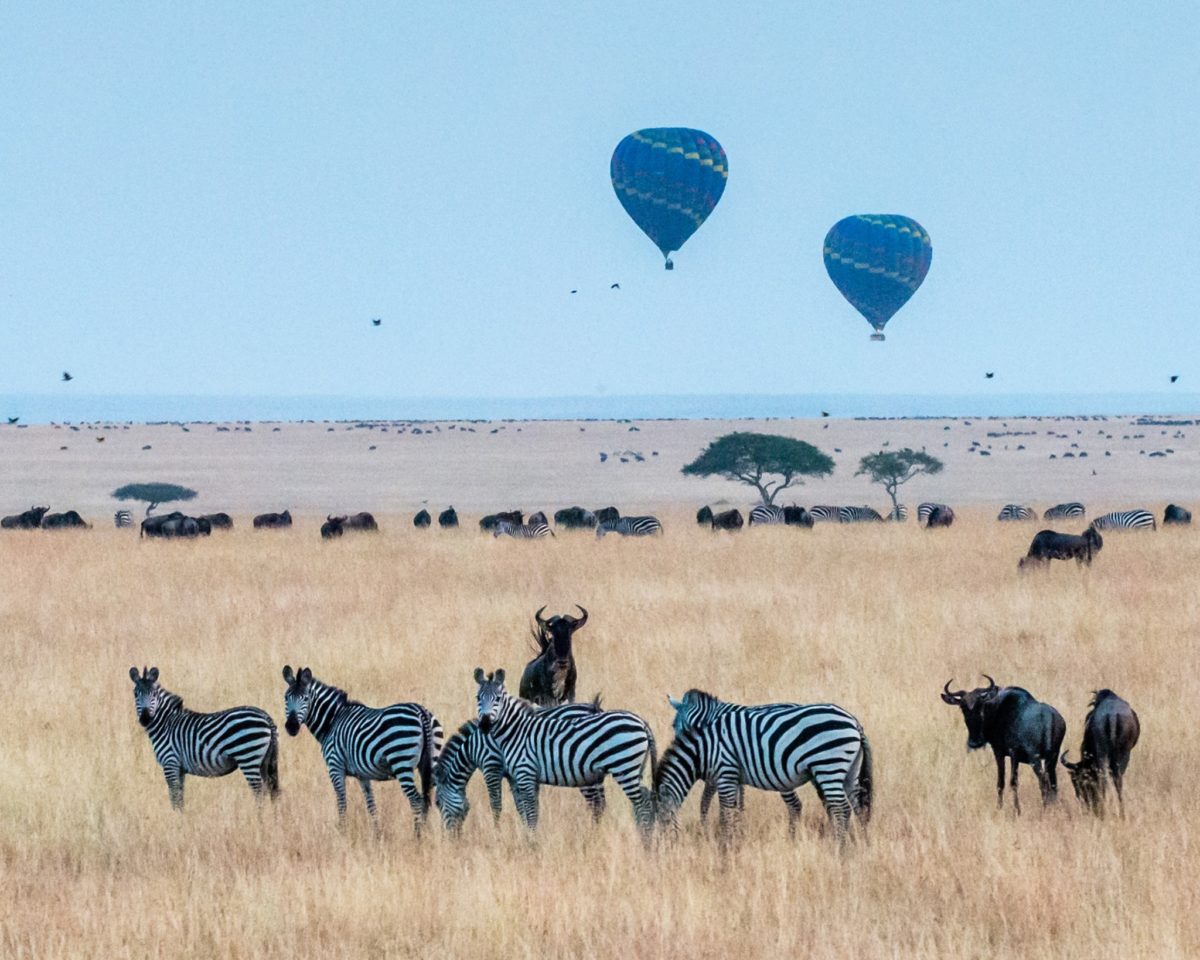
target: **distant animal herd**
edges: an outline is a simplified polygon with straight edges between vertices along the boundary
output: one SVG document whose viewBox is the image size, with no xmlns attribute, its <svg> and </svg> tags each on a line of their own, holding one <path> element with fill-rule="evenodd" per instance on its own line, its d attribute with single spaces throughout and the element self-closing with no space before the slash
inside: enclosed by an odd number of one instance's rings
<svg viewBox="0 0 1200 960">
<path fill-rule="evenodd" d="M 334 792 L 339 822 L 347 814 L 346 779 L 358 780 L 371 820 L 376 818 L 373 783 L 396 779 L 407 798 L 418 834 L 435 804 L 446 829 L 457 834 L 468 814 L 467 785 L 477 770 L 482 773 L 494 819 L 502 814 L 502 784 L 507 780 L 520 821 L 536 829 L 542 785 L 579 789 L 594 820 L 605 812 L 605 781 L 611 776 L 630 803 L 635 820 L 647 842 L 656 828 L 677 832 L 679 808 L 698 781 L 704 784 L 699 816 L 704 820 L 714 794 L 719 802 L 719 835 L 724 841 L 741 816 L 746 786 L 781 795 L 790 831 L 795 831 L 802 805 L 795 791 L 812 781 L 835 837 L 845 840 L 855 819 L 861 831 L 869 823 L 874 799 L 873 755 L 865 729 L 855 715 L 832 703 L 776 703 L 743 707 L 694 688 L 670 700 L 674 740 L 660 756 L 651 724 L 634 713 L 575 701 L 578 676 L 572 638 L 589 622 L 588 611 L 544 618 L 544 606 L 534 614 L 533 636 L 537 652 L 522 674 L 517 697 L 507 690 L 505 670 L 474 669 L 476 715 L 445 740 L 441 723 L 426 706 L 410 702 L 375 708 L 353 700 L 345 690 L 316 677 L 310 668 L 282 667 L 285 730 L 294 737 L 306 726 L 318 742 Z M 989 676 L 987 687 L 954 691 L 947 681 L 940 699 L 961 710 L 971 750 L 990 746 L 996 760 L 998 804 L 1002 806 L 1007 762 L 1014 807 L 1019 814 L 1018 766 L 1031 766 L 1046 805 L 1057 800 L 1057 766 L 1068 769 L 1078 801 L 1101 816 L 1110 782 L 1124 815 L 1124 777 L 1141 729 L 1131 706 L 1108 688 L 1095 692 L 1085 719 L 1079 759 L 1073 763 L 1061 749 L 1067 728 L 1060 713 L 1018 686 L 999 687 Z M 185 708 L 181 697 L 160 685 L 158 668 L 130 669 L 137 719 L 148 735 L 175 808 L 182 809 L 186 776 L 218 777 L 240 770 L 256 795 L 275 797 L 280 790 L 277 727 L 266 710 L 247 706 L 201 714 Z"/>
</svg>

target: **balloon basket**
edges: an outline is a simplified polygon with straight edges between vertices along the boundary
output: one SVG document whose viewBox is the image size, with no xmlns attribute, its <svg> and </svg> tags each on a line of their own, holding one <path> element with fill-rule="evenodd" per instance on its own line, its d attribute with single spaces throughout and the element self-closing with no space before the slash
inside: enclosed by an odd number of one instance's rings
<svg viewBox="0 0 1200 960">
<path fill-rule="evenodd" d="M 674 269 L 674 265 L 672 260 L 668 258 L 665 261 L 664 269 L 670 271 Z"/>
<path fill-rule="evenodd" d="M 870 335 L 870 341 L 885 341 L 885 336 L 883 332 L 877 331 Z"/>
</svg>

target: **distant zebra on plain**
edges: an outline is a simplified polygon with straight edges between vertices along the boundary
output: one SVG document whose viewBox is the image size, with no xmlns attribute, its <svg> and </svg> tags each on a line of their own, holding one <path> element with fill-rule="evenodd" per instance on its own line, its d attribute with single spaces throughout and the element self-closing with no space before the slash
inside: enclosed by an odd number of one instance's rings
<svg viewBox="0 0 1200 960">
<path fill-rule="evenodd" d="M 908 507 L 904 504 L 897 504 L 889 513 L 888 520 L 895 522 L 906 522 L 908 518 Z"/>
<path fill-rule="evenodd" d="M 1037 520 L 1037 515 L 1035 511 L 1027 506 L 1015 504 L 1007 504 L 1002 509 L 997 516 L 997 520 L 1002 522 L 1015 521 L 1033 521 Z"/>
<path fill-rule="evenodd" d="M 918 523 L 922 525 L 927 524 L 930 516 L 936 508 L 948 509 L 946 504 L 931 502 L 923 502 L 918 505 L 917 512 Z"/>
<path fill-rule="evenodd" d="M 1086 512 L 1084 504 L 1077 502 L 1061 503 L 1045 510 L 1042 517 L 1043 520 L 1052 520 L 1076 518 L 1083 518 Z"/>
<path fill-rule="evenodd" d="M 1145 509 L 1134 509 L 1134 510 L 1110 512 L 1094 519 L 1090 525 L 1097 530 L 1157 529 L 1155 516 Z"/>
<path fill-rule="evenodd" d="M 838 508 L 838 518 L 840 523 L 873 522 L 883 522 L 883 518 L 877 511 L 867 506 L 847 506 Z"/>
<path fill-rule="evenodd" d="M 286 716 L 285 730 L 293 737 L 306 724 L 321 747 L 336 799 L 339 821 L 344 821 L 346 810 L 345 777 L 350 776 L 359 780 L 369 814 L 374 820 L 376 809 L 371 782 L 397 779 L 410 804 L 418 833 L 428 811 L 433 769 L 442 748 L 442 727 L 430 711 L 417 703 L 400 703 L 376 709 L 350 699 L 345 691 L 316 679 L 307 666 L 294 673 L 290 666 L 283 667 L 283 678 L 288 685 L 284 697 Z M 415 786 L 414 767 L 421 777 L 421 791 Z"/>
<path fill-rule="evenodd" d="M 783 507 L 772 505 L 761 504 L 753 507 L 749 512 L 749 522 L 750 526 L 759 525 L 784 524 L 785 518 Z"/>
<path fill-rule="evenodd" d="M 611 521 L 602 522 L 597 525 L 596 535 L 599 540 L 609 533 L 616 533 L 622 536 L 633 536 L 638 537 L 656 535 L 661 535 L 663 531 L 660 522 L 654 516 L 627 516 Z"/>
<path fill-rule="evenodd" d="M 122 509 L 115 512 L 114 517 L 114 526 L 119 529 L 126 528 L 132 528 L 133 524 L 133 519 L 131 511 Z"/>
<path fill-rule="evenodd" d="M 139 723 L 147 731 L 157 761 L 163 770 L 173 809 L 183 809 L 185 776 L 219 777 L 240 769 L 254 793 L 260 797 L 265 790 L 274 800 L 279 791 L 278 758 L 278 736 L 274 723 L 266 712 L 256 707 L 242 706 L 212 713 L 200 713 L 184 708 L 182 697 L 159 686 L 159 668 L 144 669 L 140 675 L 136 667 L 131 667 L 129 673 L 134 685 L 134 697 Z"/>
<path fill-rule="evenodd" d="M 493 532 L 493 537 L 509 536 L 515 539 L 537 539 L 554 535 L 543 512 L 539 512 L 530 516 L 525 524 L 517 524 L 507 520 L 498 521 Z"/>
<path fill-rule="evenodd" d="M 828 505 L 818 505 L 810 508 L 808 512 L 814 521 L 819 522 L 840 522 L 840 507 Z"/>
</svg>

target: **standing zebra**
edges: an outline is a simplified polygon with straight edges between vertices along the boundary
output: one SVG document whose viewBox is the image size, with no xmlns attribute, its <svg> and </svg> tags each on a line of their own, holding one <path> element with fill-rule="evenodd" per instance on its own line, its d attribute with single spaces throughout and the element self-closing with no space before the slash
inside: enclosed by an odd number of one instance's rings
<svg viewBox="0 0 1200 960">
<path fill-rule="evenodd" d="M 838 519 L 840 523 L 873 522 L 883 522 L 883 518 L 877 511 L 867 506 L 838 507 Z"/>
<path fill-rule="evenodd" d="M 832 704 L 805 705 L 793 704 L 733 711 L 705 725 L 681 731 L 663 755 L 654 781 L 660 819 L 677 829 L 677 811 L 697 779 L 715 783 L 720 804 L 720 823 L 723 834 L 737 817 L 738 799 L 742 784 L 783 794 L 813 780 L 837 836 L 844 838 L 853 809 L 865 825 L 872 803 L 870 749 L 860 724 L 851 714 Z"/>
<path fill-rule="evenodd" d="M 908 507 L 904 504 L 897 504 L 889 513 L 888 520 L 895 522 L 906 522 L 908 518 Z"/>
<path fill-rule="evenodd" d="M 123 509 L 115 512 L 114 517 L 114 526 L 119 529 L 124 528 L 130 528 L 134 525 L 131 511 Z"/>
<path fill-rule="evenodd" d="M 265 788 L 273 800 L 279 792 L 277 729 L 268 714 L 256 707 L 242 706 L 212 713 L 200 713 L 184 708 L 182 698 L 158 685 L 159 670 L 155 666 L 139 674 L 135 666 L 128 672 L 134 684 L 134 698 L 139 722 L 149 735 L 156 759 L 163 770 L 173 809 L 183 809 L 185 775 L 219 777 L 240 769 L 254 793 L 260 798 Z"/>
<path fill-rule="evenodd" d="M 924 502 L 918 505 L 917 512 L 917 517 L 919 525 L 926 525 L 931 514 L 938 508 L 945 510 L 949 509 L 946 504 L 931 502 Z"/>
<path fill-rule="evenodd" d="M 1145 509 L 1135 509 L 1133 510 L 1111 512 L 1098 517 L 1092 521 L 1091 526 L 1098 530 L 1156 529 L 1156 521 L 1154 515 Z"/>
<path fill-rule="evenodd" d="M 1085 508 L 1083 504 L 1079 502 L 1069 502 L 1065 503 L 1061 503 L 1045 510 L 1043 514 L 1043 520 L 1052 520 L 1076 518 L 1083 518 L 1085 515 Z"/>
<path fill-rule="evenodd" d="M 753 507 L 749 512 L 749 522 L 750 526 L 761 525 L 785 524 L 785 517 L 783 508 L 775 505 L 761 504 Z"/>
<path fill-rule="evenodd" d="M 466 797 L 466 787 L 477 768 L 483 776 L 494 820 L 498 822 L 502 811 L 502 784 L 506 775 L 502 755 L 495 741 L 480 729 L 478 721 L 472 720 L 464 724 L 446 741 L 434 770 L 434 783 L 436 787 L 436 803 L 446 829 L 453 833 L 458 832 L 466 818 L 470 805 Z M 599 819 L 606 807 L 603 782 L 584 786 L 580 789 L 595 819 Z M 596 714 L 600 711 L 598 699 L 592 703 L 564 705 L 545 709 L 555 711 L 557 716 Z"/>
<path fill-rule="evenodd" d="M 1033 521 L 1037 519 L 1037 515 L 1034 510 L 1026 506 L 1011 503 L 1004 506 L 997 516 L 997 520 L 1002 522 L 1013 521 Z"/>
<path fill-rule="evenodd" d="M 602 522 L 597 525 L 597 539 L 603 538 L 607 533 L 616 533 L 622 536 L 640 536 L 661 535 L 663 531 L 660 522 L 654 516 L 626 516 L 614 520 Z"/>
<path fill-rule="evenodd" d="M 479 728 L 493 739 L 500 752 L 519 815 L 528 827 L 536 829 L 538 818 L 538 787 L 542 784 L 580 788 L 600 784 L 608 774 L 614 778 L 631 803 L 639 826 L 647 835 L 653 824 L 653 794 L 642 784 L 642 772 L 648 761 L 654 779 L 657 753 L 652 729 L 638 715 L 623 711 L 603 711 L 582 715 L 562 715 L 556 710 L 537 710 L 532 704 L 512 697 L 505 689 L 503 668 L 487 675 L 479 668 L 475 669 Z"/>
<path fill-rule="evenodd" d="M 527 523 L 519 524 L 506 520 L 499 520 L 493 532 L 493 537 L 507 536 L 517 539 L 536 539 L 554 535 L 543 512 L 539 512 L 530 516 Z"/>
<path fill-rule="evenodd" d="M 840 508 L 836 506 L 826 505 L 818 505 L 810 508 L 808 512 L 814 521 L 819 522 L 840 522 Z"/>
<path fill-rule="evenodd" d="M 397 779 L 410 804 L 418 833 L 428 811 L 433 769 L 442 745 L 442 727 L 430 711 L 417 703 L 402 703 L 375 709 L 349 699 L 347 692 L 314 678 L 307 666 L 294 673 L 290 666 L 283 667 L 283 677 L 288 686 L 285 693 L 286 729 L 290 736 L 298 735 L 301 726 L 306 724 L 319 743 L 336 796 L 339 821 L 344 822 L 346 810 L 345 780 L 348 775 L 359 780 L 369 814 L 374 819 L 377 811 L 370 782 Z M 418 793 L 412 769 L 419 770 L 422 790 Z"/>
</svg>

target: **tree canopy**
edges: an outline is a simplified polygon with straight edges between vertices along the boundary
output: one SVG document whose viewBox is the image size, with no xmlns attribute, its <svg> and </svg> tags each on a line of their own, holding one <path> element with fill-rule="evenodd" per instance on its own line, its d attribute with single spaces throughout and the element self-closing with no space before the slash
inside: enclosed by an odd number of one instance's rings
<svg viewBox="0 0 1200 960">
<path fill-rule="evenodd" d="M 776 495 L 783 490 L 803 483 L 803 477 L 826 476 L 833 472 L 834 462 L 829 456 L 807 442 L 786 437 L 746 432 L 735 432 L 716 439 L 692 462 L 681 468 L 684 475 L 702 477 L 719 476 L 755 487 L 765 504 L 772 504 Z"/>
<path fill-rule="evenodd" d="M 923 451 L 915 451 L 910 448 L 905 448 L 893 451 L 881 451 L 863 456 L 855 475 L 867 475 L 873 483 L 882 484 L 893 502 L 893 517 L 898 506 L 897 496 L 898 488 L 920 474 L 936 474 L 942 471 L 944 464 L 939 460 Z"/>
<path fill-rule="evenodd" d="M 145 501 L 148 505 L 146 511 L 147 515 L 161 503 L 192 500 L 197 496 L 197 491 L 180 485 L 160 482 L 126 484 L 113 491 L 111 497 L 122 501 L 129 500 Z"/>
</svg>

